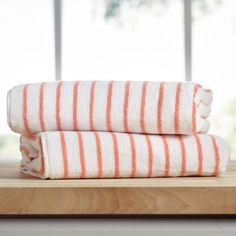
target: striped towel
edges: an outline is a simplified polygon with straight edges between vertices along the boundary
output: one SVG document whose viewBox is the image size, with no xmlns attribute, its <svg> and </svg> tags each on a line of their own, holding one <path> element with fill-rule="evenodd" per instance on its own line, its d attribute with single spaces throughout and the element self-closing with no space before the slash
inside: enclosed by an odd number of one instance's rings
<svg viewBox="0 0 236 236">
<path fill-rule="evenodd" d="M 219 137 L 205 134 L 183 135 L 150 135 L 107 132 L 94 132 L 59 131 L 55 132 L 45 132 L 39 133 L 35 136 L 21 136 L 20 146 L 23 157 L 21 164 L 21 170 L 25 173 L 43 178 L 59 179 L 64 178 L 109 178 L 132 177 L 152 177 L 185 176 L 212 176 L 217 175 L 224 170 L 229 158 L 229 149 L 225 142 Z"/>
<path fill-rule="evenodd" d="M 211 91 L 203 89 L 200 85 L 189 82 L 180 83 L 172 82 L 123 82 L 85 81 L 77 82 L 50 82 L 38 84 L 29 84 L 17 86 L 9 91 L 8 96 L 8 122 L 10 127 L 17 133 L 35 133 L 45 131 L 106 131 L 157 134 L 180 134 L 205 133 L 208 131 L 209 125 L 207 118 L 211 110 L 212 95 Z"/>
</svg>

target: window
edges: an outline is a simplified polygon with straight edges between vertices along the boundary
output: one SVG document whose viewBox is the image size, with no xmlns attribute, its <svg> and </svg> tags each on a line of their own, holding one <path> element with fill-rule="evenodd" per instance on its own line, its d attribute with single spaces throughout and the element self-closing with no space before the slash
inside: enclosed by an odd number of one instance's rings
<svg viewBox="0 0 236 236">
<path fill-rule="evenodd" d="M 184 64 L 183 19 L 183 6 L 181 0 L 164 1 L 140 0 L 130 0 L 126 1 L 114 0 L 68 0 L 62 2 L 62 66 L 62 79 L 67 80 L 142 80 L 146 79 L 151 80 L 184 80 Z"/>
<path fill-rule="evenodd" d="M 193 13 L 193 22 L 192 26 L 193 34 L 193 75 L 192 79 L 212 89 L 214 93 L 212 111 L 210 118 L 211 122 L 211 127 L 210 132 L 215 133 L 225 138 L 228 142 L 234 154 L 236 151 L 236 96 L 235 89 L 236 67 L 235 68 L 236 55 L 236 1 L 232 0 L 212 1 L 199 1 L 195 0 L 192 5 Z"/>
<path fill-rule="evenodd" d="M 53 1 L 47 0 L 0 0 L 0 28 L 1 32 L 0 43 L 0 76 L 1 80 L 0 93 L 0 148 L 0 158 L 7 157 L 7 158 L 12 157 L 19 156 L 18 145 L 18 136 L 12 132 L 10 130 L 7 125 L 6 112 L 6 95 L 8 90 L 17 84 L 41 81 L 47 81 L 54 80 L 54 51 L 53 16 Z"/>
<path fill-rule="evenodd" d="M 211 115 L 211 127 L 210 132 L 219 134 L 229 142 L 233 151 L 236 152 L 236 110 L 234 90 L 234 79 L 236 72 L 234 64 L 236 57 L 236 2 L 232 0 L 79 0 L 1 0 L 0 5 L 0 27 L 1 31 L 0 46 L 0 76 L 3 82 L 0 89 L 1 113 L 5 114 L 5 99 L 7 90 L 18 83 L 48 81 L 57 79 L 70 80 L 162 80 L 167 81 L 192 80 L 198 82 L 214 91 L 213 111 Z M 16 136 L 7 128 L 6 117 L 0 116 L 0 126 L 1 138 L 0 149 L 0 156 L 19 156 Z"/>
</svg>

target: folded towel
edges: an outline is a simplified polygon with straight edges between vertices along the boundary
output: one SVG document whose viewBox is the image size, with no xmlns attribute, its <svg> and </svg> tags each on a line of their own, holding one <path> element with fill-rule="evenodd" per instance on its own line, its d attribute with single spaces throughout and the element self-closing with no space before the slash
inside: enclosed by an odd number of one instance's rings
<svg viewBox="0 0 236 236">
<path fill-rule="evenodd" d="M 118 82 L 86 81 L 80 82 L 50 82 L 46 83 L 21 85 L 16 87 L 9 91 L 8 96 L 8 121 L 9 125 L 15 132 L 22 133 L 35 133 L 43 131 L 58 131 L 62 130 L 73 131 L 109 131 L 139 133 L 160 134 L 179 134 L 204 133 L 208 131 L 209 125 L 207 118 L 211 110 L 212 95 L 211 91 L 203 89 L 200 85 L 189 82 L 182 83 L 170 82 Z"/>
<path fill-rule="evenodd" d="M 60 178 L 108 178 L 131 177 L 152 177 L 185 176 L 212 176 L 217 175 L 224 170 L 229 159 L 229 150 L 227 144 L 219 137 L 205 134 L 183 135 L 149 135 L 108 132 L 80 132 L 70 131 L 66 132 L 61 131 L 57 132 L 45 132 L 39 133 L 35 136 L 21 136 L 20 146 L 23 157 L 21 164 L 21 169 L 24 173 L 43 178 L 59 179 Z"/>
</svg>

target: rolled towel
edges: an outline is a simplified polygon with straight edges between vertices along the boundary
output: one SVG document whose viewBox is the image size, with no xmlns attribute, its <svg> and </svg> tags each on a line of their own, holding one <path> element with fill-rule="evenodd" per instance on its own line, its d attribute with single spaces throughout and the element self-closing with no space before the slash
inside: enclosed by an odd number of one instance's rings
<svg viewBox="0 0 236 236">
<path fill-rule="evenodd" d="M 93 132 L 60 131 L 56 132 L 45 132 L 39 133 L 35 136 L 21 136 L 20 146 L 23 157 L 21 164 L 21 169 L 24 173 L 43 178 L 57 179 L 66 178 L 90 178 L 155 177 L 188 176 L 212 176 L 217 175 L 224 170 L 229 159 L 229 149 L 226 143 L 219 137 L 205 134 L 183 135 L 150 135 L 107 132 Z"/>
<path fill-rule="evenodd" d="M 23 134 L 26 133 L 35 133 L 43 131 L 58 131 L 62 130 L 73 131 L 109 131 L 139 133 L 158 134 L 179 134 L 206 133 L 210 127 L 207 118 L 211 110 L 212 95 L 211 91 L 203 89 L 200 85 L 189 82 L 129 82 L 113 81 L 109 82 L 99 81 L 77 81 L 75 82 L 50 82 L 38 84 L 29 84 L 17 86 L 8 92 L 8 122 L 13 131 Z"/>
</svg>

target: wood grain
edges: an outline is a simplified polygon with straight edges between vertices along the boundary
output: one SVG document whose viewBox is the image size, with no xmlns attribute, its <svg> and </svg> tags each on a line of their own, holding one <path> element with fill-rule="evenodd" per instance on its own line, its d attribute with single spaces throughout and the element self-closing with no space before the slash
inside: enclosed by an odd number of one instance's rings
<svg viewBox="0 0 236 236">
<path fill-rule="evenodd" d="M 105 214 L 155 214 L 159 215 L 166 214 L 178 214 L 182 215 L 191 214 L 236 214 L 236 162 L 231 162 L 226 173 L 219 177 L 166 178 L 146 179 L 118 179 L 114 180 L 110 179 L 100 180 L 41 180 L 24 175 L 19 173 L 16 163 L 8 163 L 4 162 L 0 166 L 0 214 L 6 215 L 49 214 L 68 214 L 73 215 L 96 214 L 100 215 Z"/>
</svg>

